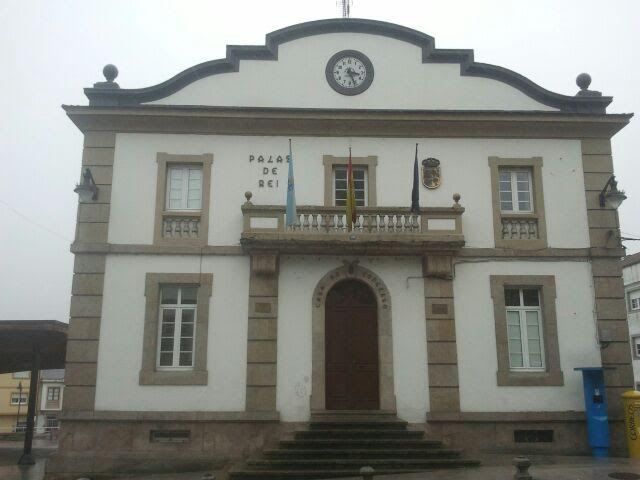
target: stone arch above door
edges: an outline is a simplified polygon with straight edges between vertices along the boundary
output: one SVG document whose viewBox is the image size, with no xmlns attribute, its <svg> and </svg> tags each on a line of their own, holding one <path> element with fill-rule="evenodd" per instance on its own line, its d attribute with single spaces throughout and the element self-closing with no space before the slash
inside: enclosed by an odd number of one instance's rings
<svg viewBox="0 0 640 480">
<path fill-rule="evenodd" d="M 391 303 L 391 297 L 388 289 L 380 277 L 372 271 L 359 265 L 355 262 L 345 262 L 345 265 L 328 272 L 319 282 L 314 290 L 312 301 L 312 380 L 311 411 L 325 410 L 325 302 L 327 294 L 336 283 L 349 279 L 358 280 L 368 285 L 374 293 L 377 301 L 378 311 L 379 384 L 380 388 L 380 409 L 395 412 L 396 408 L 394 386 Z"/>
</svg>

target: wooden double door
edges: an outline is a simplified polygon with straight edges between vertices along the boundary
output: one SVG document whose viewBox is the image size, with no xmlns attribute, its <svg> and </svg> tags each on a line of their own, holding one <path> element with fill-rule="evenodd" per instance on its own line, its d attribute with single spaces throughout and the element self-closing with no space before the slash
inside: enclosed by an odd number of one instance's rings
<svg viewBox="0 0 640 480">
<path fill-rule="evenodd" d="M 380 407 L 379 394 L 378 322 L 376 298 L 370 288 L 364 283 L 354 280 L 346 280 L 336 284 L 327 295 L 325 307 L 325 387 L 326 397 L 325 402 L 327 410 L 376 410 Z"/>
</svg>

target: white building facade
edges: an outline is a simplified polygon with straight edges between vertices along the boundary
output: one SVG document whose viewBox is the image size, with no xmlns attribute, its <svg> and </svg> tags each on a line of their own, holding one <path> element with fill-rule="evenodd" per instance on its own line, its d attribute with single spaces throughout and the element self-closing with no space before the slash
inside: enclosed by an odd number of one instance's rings
<svg viewBox="0 0 640 480">
<path fill-rule="evenodd" d="M 635 390 L 638 390 L 640 386 L 640 254 L 637 253 L 626 257 L 622 261 L 623 278 L 625 289 L 625 297 L 628 314 L 628 321 L 631 343 Z"/>
<path fill-rule="evenodd" d="M 436 49 L 431 36 L 382 22 L 351 19 L 310 22 L 270 33 L 265 47 L 229 47 L 227 58 L 198 65 L 157 86 L 134 90 L 121 89 L 114 81 L 117 70 L 105 68 L 106 81 L 86 90 L 89 106 L 65 106 L 66 113 L 85 135 L 82 172 L 89 170 L 97 188 L 96 196 L 79 202 L 61 449 L 50 467 L 52 475 L 116 470 L 138 459 L 166 459 L 167 452 L 180 452 L 180 461 L 232 462 L 257 451 L 284 433 L 309 421 L 314 412 L 351 410 L 389 413 L 456 447 L 498 450 L 536 448 L 542 451 L 587 452 L 581 375 L 573 368 L 606 366 L 607 396 L 613 420 L 621 414 L 619 395 L 633 385 L 619 257 L 624 253 L 617 239 L 617 211 L 599 204 L 599 194 L 612 172 L 610 138 L 628 122 L 630 116 L 605 113 L 611 98 L 589 90 L 586 80 L 575 97 L 555 94 L 506 69 L 474 62 L 471 51 Z M 292 226 L 285 219 L 289 140 L 293 151 L 297 218 Z M 344 206 L 349 149 L 355 174 L 356 220 L 349 232 Z M 515 430 L 553 430 L 553 441 L 532 445 L 516 441 Z M 420 212 L 410 211 L 416 143 L 418 147 Z M 613 449 L 623 446 L 620 421 L 612 421 Z M 153 442 L 173 434 L 175 443 Z"/>
</svg>

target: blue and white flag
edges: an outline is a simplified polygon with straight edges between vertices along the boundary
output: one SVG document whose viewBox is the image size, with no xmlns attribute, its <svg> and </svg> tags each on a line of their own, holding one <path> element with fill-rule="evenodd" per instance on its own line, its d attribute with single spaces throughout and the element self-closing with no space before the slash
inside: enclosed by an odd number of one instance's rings
<svg viewBox="0 0 640 480">
<path fill-rule="evenodd" d="M 287 227 L 294 227 L 298 220 L 296 208 L 295 189 L 293 166 L 293 158 L 291 146 L 291 139 L 289 139 L 289 160 L 288 175 L 287 192 L 286 215 L 286 223 Z"/>
</svg>

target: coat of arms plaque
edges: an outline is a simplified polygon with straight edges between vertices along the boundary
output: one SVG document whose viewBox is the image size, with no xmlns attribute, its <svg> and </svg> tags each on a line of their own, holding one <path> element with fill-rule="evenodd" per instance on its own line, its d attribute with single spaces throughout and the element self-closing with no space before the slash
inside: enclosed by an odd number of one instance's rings
<svg viewBox="0 0 640 480">
<path fill-rule="evenodd" d="M 429 189 L 435 189 L 439 187 L 441 183 L 441 176 L 440 161 L 435 158 L 427 158 L 422 161 L 422 182 L 425 187 Z"/>
</svg>

